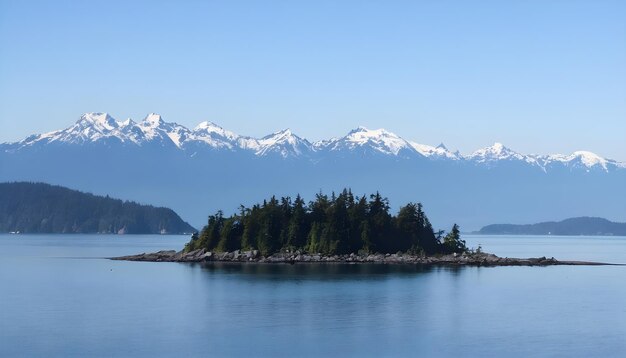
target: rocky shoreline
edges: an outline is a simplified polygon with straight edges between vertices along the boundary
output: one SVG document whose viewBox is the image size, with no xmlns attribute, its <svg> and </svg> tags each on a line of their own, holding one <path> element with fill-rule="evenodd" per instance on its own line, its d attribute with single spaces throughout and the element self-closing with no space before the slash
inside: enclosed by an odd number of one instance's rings
<svg viewBox="0 0 626 358">
<path fill-rule="evenodd" d="M 489 253 L 470 253 L 434 256 L 411 255 L 406 253 L 386 254 L 363 254 L 331 255 L 313 254 L 297 252 L 283 252 L 263 257 L 258 250 L 225 252 L 220 253 L 214 252 L 207 252 L 204 248 L 186 253 L 181 251 L 177 252 L 173 250 L 110 258 L 114 260 L 157 262 L 180 262 L 195 263 L 218 262 L 249 263 L 281 263 L 285 264 L 310 263 L 385 264 L 408 264 L 438 266 L 538 266 L 571 265 L 611 265 L 606 263 L 577 261 L 559 261 L 553 258 L 540 257 L 536 258 L 503 258 Z"/>
</svg>

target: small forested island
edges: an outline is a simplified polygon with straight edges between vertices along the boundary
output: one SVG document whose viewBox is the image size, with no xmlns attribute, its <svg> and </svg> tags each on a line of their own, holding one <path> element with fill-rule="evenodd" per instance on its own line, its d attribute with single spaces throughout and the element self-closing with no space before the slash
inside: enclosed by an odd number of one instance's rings
<svg viewBox="0 0 626 358">
<path fill-rule="evenodd" d="M 185 248 L 186 252 L 201 249 L 219 252 L 258 249 L 262 255 L 269 255 L 283 251 L 296 251 L 318 253 L 329 255 L 365 252 L 395 253 L 399 251 L 418 254 L 459 253 L 466 251 L 465 242 L 460 238 L 458 225 L 454 225 L 449 234 L 442 236 L 442 232 L 435 232 L 420 204 L 409 203 L 401 208 L 396 216 L 391 215 L 389 201 L 378 193 L 368 196 L 355 197 L 349 189 L 344 189 L 340 194 L 328 196 L 320 193 L 307 205 L 299 195 L 293 200 L 289 197 L 277 198 L 273 196 L 261 204 L 256 204 L 249 208 L 241 206 L 239 212 L 229 217 L 224 217 L 221 211 L 209 216 L 208 223 L 198 235 L 194 235 Z"/>
<path fill-rule="evenodd" d="M 328 196 L 320 193 L 308 204 L 298 195 L 293 201 L 289 196 L 278 199 L 274 196 L 260 204 L 256 204 L 249 208 L 241 206 L 238 213 L 225 217 L 221 211 L 209 216 L 207 225 L 199 233 L 195 233 L 182 251 L 166 251 L 113 258 L 117 260 L 181 262 L 206 262 L 210 261 L 227 262 L 290 263 L 305 262 L 386 263 L 440 265 L 514 266 L 519 265 L 593 264 L 595 263 L 565 262 L 543 257 L 526 259 L 502 258 L 482 252 L 480 248 L 469 250 L 460 236 L 459 228 L 455 223 L 449 233 L 435 232 L 420 203 L 409 203 L 401 207 L 397 215 L 391 215 L 389 201 L 378 193 L 367 196 L 354 196 L 350 189 L 344 189 L 340 194 Z"/>
<path fill-rule="evenodd" d="M 482 234 L 497 235 L 557 235 L 572 236 L 576 235 L 599 236 L 626 236 L 626 223 L 612 222 L 606 219 L 597 217 L 578 217 L 566 219 L 558 222 L 543 222 L 535 224 L 516 225 L 512 224 L 494 224 L 483 227 L 478 233 Z"/>
<path fill-rule="evenodd" d="M 183 220 L 171 209 L 138 204 L 138 203 L 85 193 L 59 186 L 42 183 L 20 182 L 0 183 L 0 232 L 27 233 L 98 233 L 121 234 L 177 234 L 192 233 L 196 230 Z"/>
</svg>

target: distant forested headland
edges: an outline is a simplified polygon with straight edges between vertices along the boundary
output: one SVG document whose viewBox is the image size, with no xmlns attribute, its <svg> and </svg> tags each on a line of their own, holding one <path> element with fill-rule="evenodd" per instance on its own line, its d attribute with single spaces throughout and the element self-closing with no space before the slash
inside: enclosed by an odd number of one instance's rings
<svg viewBox="0 0 626 358">
<path fill-rule="evenodd" d="M 458 225 L 454 225 L 450 232 L 444 236 L 442 232 L 435 232 L 420 203 L 409 203 L 401 208 L 396 216 L 391 214 L 388 200 L 378 193 L 367 196 L 354 196 L 349 189 L 344 189 L 338 196 L 333 193 L 330 197 L 321 193 L 317 194 L 314 200 L 307 204 L 299 195 L 293 200 L 289 197 L 271 198 L 249 208 L 242 205 L 238 213 L 226 218 L 221 211 L 208 217 L 208 223 L 198 235 L 194 235 L 185 248 L 186 252 L 200 249 L 221 252 L 258 249 L 264 256 L 285 250 L 327 254 L 344 254 L 364 252 L 395 253 L 399 251 L 419 254 L 458 253 L 466 251 L 465 242 L 460 238 Z"/>
<path fill-rule="evenodd" d="M 140 204 L 81 192 L 58 186 L 40 183 L 16 182 L 14 183 L 0 183 L 0 232 L 43 233 L 103 233 L 126 234 L 170 234 L 191 233 L 196 230 L 185 222 L 171 209 Z"/>
<path fill-rule="evenodd" d="M 534 224 L 519 225 L 507 224 L 496 224 L 483 227 L 479 232 L 481 234 L 492 234 L 496 235 L 500 234 L 519 235 L 586 235 L 590 236 L 599 235 L 603 235 L 626 236 L 626 223 L 622 223 L 612 222 L 604 218 L 590 217 L 576 217 L 557 222 L 545 222 Z"/>
</svg>

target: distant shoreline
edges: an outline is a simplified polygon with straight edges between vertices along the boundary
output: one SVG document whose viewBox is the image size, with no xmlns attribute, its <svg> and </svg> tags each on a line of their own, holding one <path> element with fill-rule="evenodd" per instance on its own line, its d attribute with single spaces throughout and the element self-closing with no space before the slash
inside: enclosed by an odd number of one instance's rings
<svg viewBox="0 0 626 358">
<path fill-rule="evenodd" d="M 79 191 L 60 186 L 37 182 L 0 182 L 0 196 L 2 200 L 0 207 L 0 231 L 11 234 L 34 233 L 46 234 L 51 233 L 104 234 L 163 234 L 192 233 L 197 231 L 171 209 L 138 203 Z"/>
<path fill-rule="evenodd" d="M 122 237 L 127 236 L 185 236 L 187 237 L 193 233 L 124 233 L 124 234 L 105 232 L 40 232 L 21 232 L 17 233 L 9 232 L 0 232 L 0 235 L 19 237 L 41 235 L 66 235 L 77 236 L 81 235 L 96 236 L 118 236 Z"/>
<path fill-rule="evenodd" d="M 485 235 L 535 235 L 558 236 L 626 236 L 626 223 L 613 222 L 603 218 L 595 217 L 576 217 L 563 220 L 558 222 L 552 221 L 533 224 L 494 224 L 485 226 L 474 233 Z"/>
<path fill-rule="evenodd" d="M 489 253 L 471 253 L 431 256 L 410 255 L 405 253 L 387 254 L 360 254 L 332 255 L 313 254 L 293 252 L 279 253 L 263 257 L 257 250 L 216 253 L 200 249 L 185 253 L 181 251 L 177 252 L 173 250 L 109 258 L 112 260 L 125 261 L 159 262 L 199 263 L 226 262 L 250 264 L 284 264 L 329 263 L 362 264 L 406 264 L 430 266 L 468 266 L 485 267 L 508 266 L 544 266 L 567 265 L 620 265 L 607 263 L 580 261 L 560 261 L 553 258 L 540 257 L 536 258 L 503 258 Z"/>
<path fill-rule="evenodd" d="M 543 237 L 541 236 L 558 237 L 572 238 L 581 237 L 615 237 L 619 238 L 622 237 L 626 237 L 626 235 L 614 234 L 560 234 L 526 233 L 487 233 L 476 231 L 474 232 L 463 233 L 463 235 L 484 236 L 532 236 Z"/>
</svg>

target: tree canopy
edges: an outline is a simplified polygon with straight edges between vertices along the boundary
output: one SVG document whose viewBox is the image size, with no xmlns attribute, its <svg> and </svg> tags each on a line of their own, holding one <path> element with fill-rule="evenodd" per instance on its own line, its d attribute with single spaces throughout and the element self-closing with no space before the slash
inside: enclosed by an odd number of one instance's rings
<svg viewBox="0 0 626 358">
<path fill-rule="evenodd" d="M 456 223 L 451 233 L 443 241 L 440 234 L 436 234 L 420 203 L 409 203 L 402 207 L 396 216 L 391 214 L 388 199 L 377 193 L 367 196 L 354 196 L 350 189 L 345 189 L 339 194 L 332 193 L 330 197 L 322 193 L 316 194 L 315 199 L 307 204 L 298 194 L 294 200 L 290 197 L 283 197 L 279 199 L 274 196 L 249 208 L 242 205 L 237 213 L 226 218 L 221 210 L 209 217 L 207 225 L 186 245 L 185 250 L 189 251 L 203 248 L 212 251 L 227 251 L 257 249 L 265 256 L 284 250 L 329 254 L 342 254 L 362 252 L 394 253 L 398 251 L 429 254 L 460 252 L 466 251 L 465 243 L 460 238 Z"/>
</svg>

